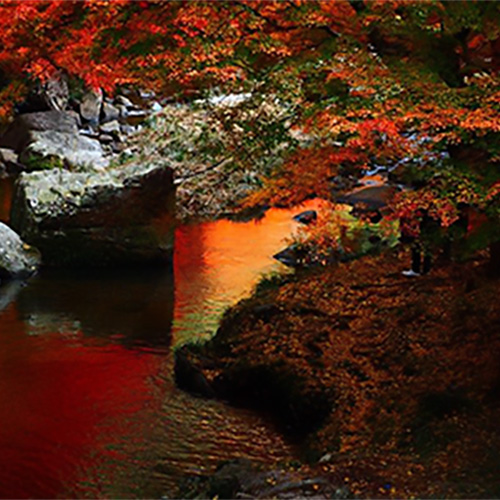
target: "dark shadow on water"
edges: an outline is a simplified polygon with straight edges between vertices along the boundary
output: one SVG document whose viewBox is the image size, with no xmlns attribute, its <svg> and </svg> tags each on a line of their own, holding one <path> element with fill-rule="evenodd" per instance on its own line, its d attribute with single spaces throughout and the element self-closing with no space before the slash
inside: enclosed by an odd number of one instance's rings
<svg viewBox="0 0 500 500">
<path fill-rule="evenodd" d="M 41 273 L 30 280 L 29 285 L 21 289 L 17 301 L 17 306 L 21 320 L 23 320 L 32 334 L 42 334 L 47 332 L 76 333 L 116 341 L 127 347 L 159 349 L 163 350 L 170 346 L 174 304 L 174 280 L 172 268 L 147 267 L 127 269 L 43 269 Z"/>
</svg>

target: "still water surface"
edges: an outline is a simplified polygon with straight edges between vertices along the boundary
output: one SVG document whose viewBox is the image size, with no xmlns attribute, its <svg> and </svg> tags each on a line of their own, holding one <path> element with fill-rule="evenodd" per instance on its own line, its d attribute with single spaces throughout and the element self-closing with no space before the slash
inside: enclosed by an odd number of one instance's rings
<svg viewBox="0 0 500 500">
<path fill-rule="evenodd" d="M 24 285 L 14 282 L 0 289 L 0 498 L 102 497 L 115 498 L 131 497 L 140 498 L 173 495 L 176 482 L 182 475 L 210 473 L 221 460 L 243 457 L 274 463 L 290 460 L 296 453 L 265 419 L 249 411 L 229 407 L 223 403 L 195 398 L 177 389 L 173 381 L 173 347 L 188 340 L 210 337 L 223 310 L 250 291 L 261 274 L 279 267 L 270 257 L 282 248 L 295 226 L 290 217 L 298 211 L 270 210 L 262 220 L 243 223 L 223 221 L 181 227 L 177 230 L 174 269 L 68 271 L 45 270 Z M 9 195 L 0 183 L 0 220 L 6 220 Z"/>
</svg>

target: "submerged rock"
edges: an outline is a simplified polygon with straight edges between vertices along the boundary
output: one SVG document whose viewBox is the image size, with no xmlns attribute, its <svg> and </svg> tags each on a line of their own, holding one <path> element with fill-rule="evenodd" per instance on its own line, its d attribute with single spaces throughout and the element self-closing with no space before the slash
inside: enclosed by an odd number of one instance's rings
<svg viewBox="0 0 500 500">
<path fill-rule="evenodd" d="M 33 274 L 38 268 L 41 262 L 41 257 L 38 250 L 22 241 L 21 237 L 14 231 L 6 225 L 0 222 L 0 282 L 9 279 L 26 278 Z"/>
<path fill-rule="evenodd" d="M 96 266 L 135 263 L 165 262 L 170 260 L 173 246 L 174 190 L 172 169 L 164 165 L 135 165 L 100 173 L 76 173 L 60 170 L 22 174 L 16 183 L 11 215 L 12 224 L 29 243 L 37 246 L 42 252 L 45 262 L 50 265 L 87 265 Z"/>
<path fill-rule="evenodd" d="M 160 268 L 156 267 L 112 268 L 59 268 L 45 269 L 41 280 L 35 279 L 26 286 L 19 289 L 16 300 L 16 310 L 21 317 L 30 319 L 25 324 L 25 334 L 37 336 L 49 331 L 59 331 L 63 320 L 65 332 L 69 335 L 82 335 L 110 339 L 127 347 L 145 347 L 164 350 L 170 346 L 174 299 L 173 271 L 169 265 Z M 0 286 L 0 306 L 14 295 L 15 289 Z M 19 283 L 13 280 L 6 285 Z"/>
<path fill-rule="evenodd" d="M 324 474 L 315 474 L 308 477 L 304 472 L 286 467 L 266 470 L 261 464 L 257 464 L 245 459 L 235 459 L 221 464 L 213 474 L 207 477 L 184 479 L 177 495 L 184 498 L 219 498 L 223 499 L 240 498 L 250 498 L 263 499 L 267 498 L 288 499 L 305 498 L 328 499 L 344 499 L 353 498 L 352 494 L 346 486 L 337 484 L 329 477 Z"/>
</svg>

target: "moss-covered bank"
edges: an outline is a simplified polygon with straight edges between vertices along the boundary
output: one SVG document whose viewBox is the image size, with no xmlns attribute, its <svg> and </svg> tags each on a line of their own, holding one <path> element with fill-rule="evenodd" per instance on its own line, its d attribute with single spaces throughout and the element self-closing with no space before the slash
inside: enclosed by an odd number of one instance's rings
<svg viewBox="0 0 500 500">
<path fill-rule="evenodd" d="M 261 408 L 272 413 L 288 433 L 303 444 L 305 456 L 326 474 L 330 473 L 348 483 L 353 493 L 361 497 L 498 497 L 500 493 L 500 434 L 497 423 L 500 419 L 500 309 L 498 305 L 500 283 L 488 279 L 482 255 L 465 264 L 442 265 L 427 276 L 409 279 L 401 275 L 409 259 L 405 252 L 394 252 L 376 257 L 368 257 L 336 267 L 306 272 L 289 278 L 264 281 L 251 298 L 241 302 L 227 312 L 215 337 L 205 345 L 186 346 L 177 353 L 176 375 L 180 386 L 207 396 L 216 396 L 237 404 Z"/>
</svg>

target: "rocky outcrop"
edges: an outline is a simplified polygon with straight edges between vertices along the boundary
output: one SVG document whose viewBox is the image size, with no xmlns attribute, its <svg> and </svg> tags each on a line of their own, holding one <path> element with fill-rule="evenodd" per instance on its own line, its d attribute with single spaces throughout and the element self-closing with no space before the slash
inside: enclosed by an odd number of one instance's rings
<svg viewBox="0 0 500 500">
<path fill-rule="evenodd" d="M 44 257 L 44 262 L 50 265 L 88 265 L 95 266 L 170 261 L 173 245 L 174 190 L 172 169 L 164 165 L 131 165 L 124 168 L 106 172 L 74 173 L 62 170 L 43 172 L 23 173 L 16 183 L 11 215 L 12 226 L 17 229 L 26 241 L 38 247 Z"/>
<path fill-rule="evenodd" d="M 219 398 L 237 406 L 257 408 L 275 417 L 280 428 L 288 434 L 299 439 L 319 428 L 334 404 L 334 390 L 324 391 L 307 384 L 303 373 L 299 373 L 292 360 L 281 359 L 276 361 L 261 355 L 257 359 L 244 356 L 234 356 L 234 350 L 245 341 L 241 336 L 250 323 L 257 324 L 274 324 L 281 318 L 286 317 L 290 310 L 275 304 L 255 304 L 251 301 L 239 303 L 225 315 L 215 336 L 206 344 L 186 344 L 175 351 L 175 379 L 177 386 L 199 396 Z M 302 308 L 296 315 L 315 315 L 317 310 Z"/>
<path fill-rule="evenodd" d="M 23 242 L 19 235 L 6 225 L 0 222 L 0 282 L 11 279 L 22 279 L 28 277 L 36 271 L 40 264 L 41 260 L 40 254 L 37 249 Z"/>
<path fill-rule="evenodd" d="M 16 173 L 23 170 L 28 171 L 50 169 L 56 167 L 79 171 L 101 170 L 109 165 L 111 157 L 120 153 L 125 149 L 126 137 L 141 130 L 142 124 L 150 115 L 163 109 L 154 99 L 155 95 L 133 90 L 128 91 L 130 99 L 120 94 L 116 98 L 104 97 L 102 90 L 90 91 L 84 94 L 79 103 L 69 99 L 66 80 L 61 77 L 47 83 L 47 88 L 37 89 L 18 110 L 22 112 L 0 136 L 0 147 L 14 151 L 20 157 L 13 170 L 0 159 L 0 174 Z"/>
</svg>

